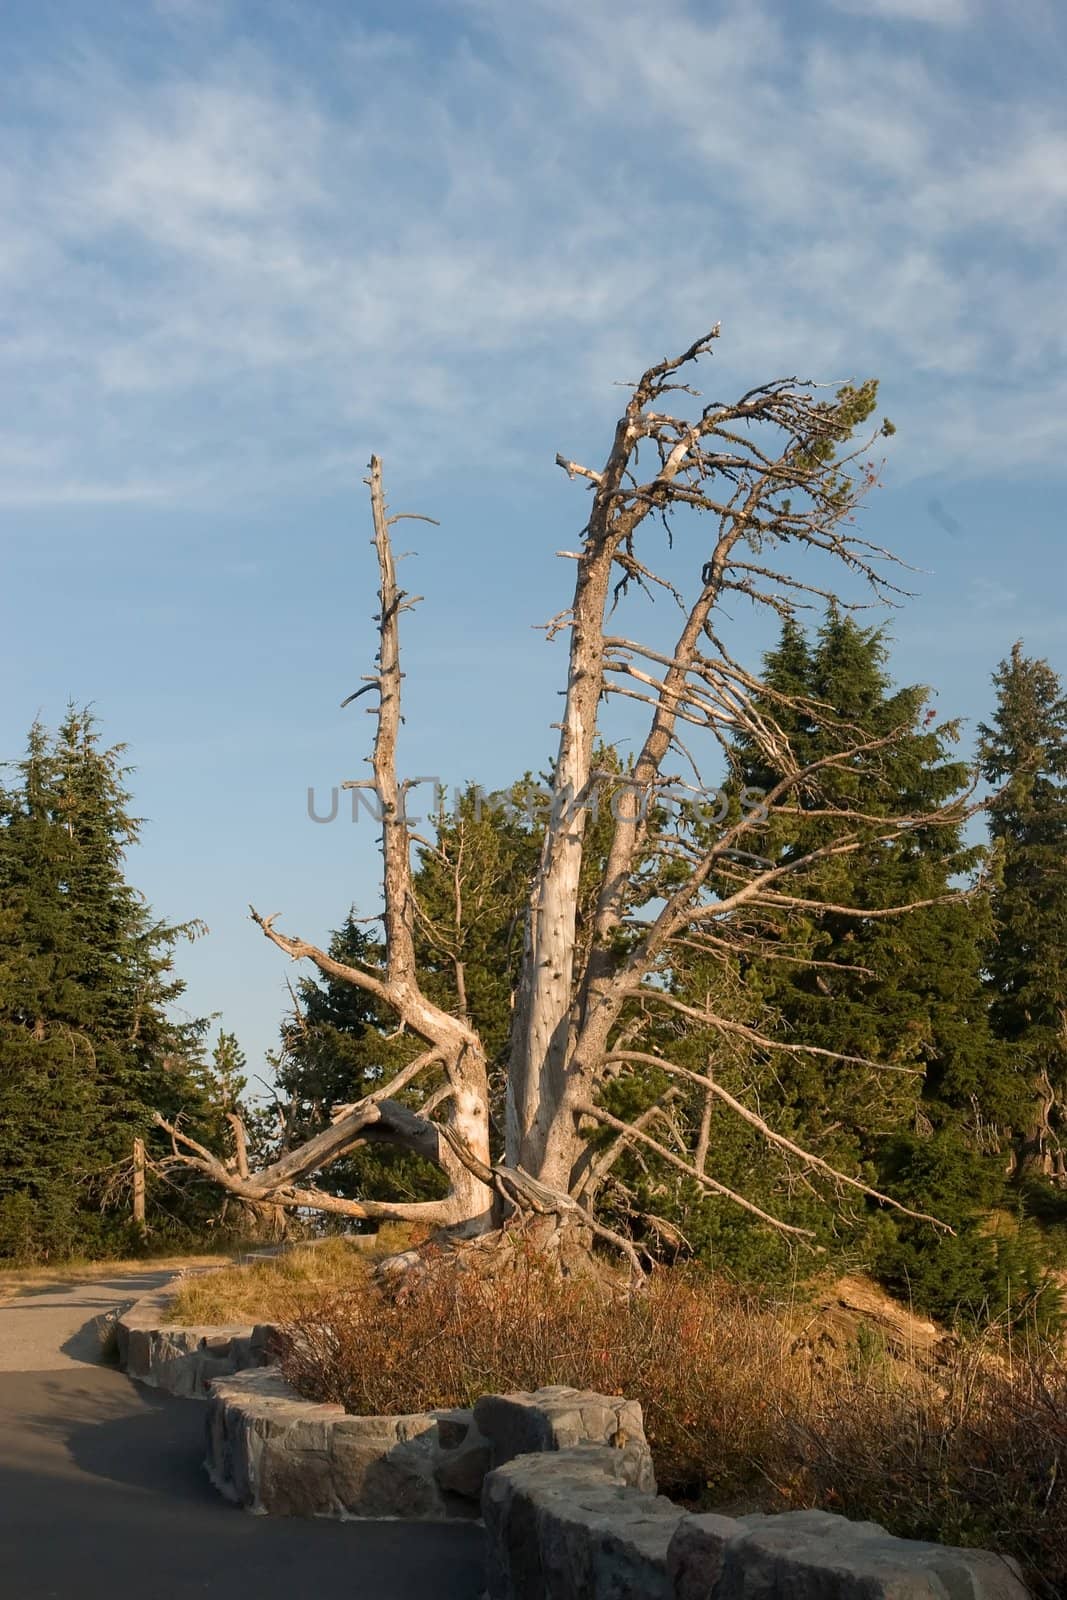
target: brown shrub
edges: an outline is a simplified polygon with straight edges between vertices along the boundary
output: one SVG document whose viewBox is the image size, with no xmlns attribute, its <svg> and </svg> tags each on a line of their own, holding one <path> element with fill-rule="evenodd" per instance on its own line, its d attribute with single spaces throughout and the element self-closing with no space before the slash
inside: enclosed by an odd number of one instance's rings
<svg viewBox="0 0 1067 1600">
<path fill-rule="evenodd" d="M 1021 1558 L 1042 1595 L 1067 1594 L 1067 1501 L 1060 1475 L 1067 1466 L 1067 1374 L 1051 1356 L 1039 1351 L 1007 1352 L 993 1341 L 959 1348 L 936 1370 L 888 1357 L 875 1336 L 824 1354 L 793 1337 L 780 1314 L 731 1287 L 680 1269 L 660 1271 L 641 1294 L 625 1298 L 594 1279 L 560 1279 L 532 1254 L 519 1253 L 495 1279 L 442 1265 L 396 1302 L 370 1282 L 305 1307 L 289 1324 L 283 1366 L 287 1377 L 309 1398 L 338 1402 L 355 1414 L 393 1414 L 472 1403 L 480 1394 L 566 1384 L 640 1399 L 662 1491 L 694 1504 L 770 1510 L 817 1506 L 880 1522 L 898 1534 L 994 1548 Z"/>
</svg>

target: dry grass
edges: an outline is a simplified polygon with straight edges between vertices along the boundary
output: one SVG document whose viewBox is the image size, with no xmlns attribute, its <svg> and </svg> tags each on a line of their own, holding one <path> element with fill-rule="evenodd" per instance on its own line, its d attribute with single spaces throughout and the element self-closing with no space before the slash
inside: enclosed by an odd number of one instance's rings
<svg viewBox="0 0 1067 1600">
<path fill-rule="evenodd" d="M 407 1247 L 410 1240 L 406 1230 L 382 1228 L 372 1249 L 366 1250 L 339 1236 L 289 1249 L 279 1255 L 192 1276 L 182 1284 L 166 1314 L 166 1323 L 198 1326 L 274 1322 L 299 1315 L 304 1306 L 325 1296 L 343 1293 L 363 1284 L 370 1266 L 381 1256 Z"/>
<path fill-rule="evenodd" d="M 770 1510 L 818 1506 L 881 1522 L 899 1535 L 989 1547 L 1021 1558 L 1039 1595 L 1067 1594 L 1067 1496 L 1060 1475 L 1067 1462 L 1067 1374 L 1049 1353 L 984 1344 L 957 1346 L 937 1368 L 891 1358 L 876 1333 L 836 1350 L 796 1338 L 776 1311 L 683 1270 L 663 1271 L 640 1296 L 625 1301 L 592 1282 L 556 1279 L 533 1258 L 521 1257 L 493 1282 L 468 1271 L 439 1270 L 394 1304 L 372 1283 L 311 1300 L 292 1319 L 283 1365 L 289 1379 L 310 1398 L 336 1401 L 355 1413 L 403 1413 L 435 1406 L 471 1404 L 479 1394 L 563 1383 L 639 1398 L 662 1490 L 701 1506 Z"/>
</svg>

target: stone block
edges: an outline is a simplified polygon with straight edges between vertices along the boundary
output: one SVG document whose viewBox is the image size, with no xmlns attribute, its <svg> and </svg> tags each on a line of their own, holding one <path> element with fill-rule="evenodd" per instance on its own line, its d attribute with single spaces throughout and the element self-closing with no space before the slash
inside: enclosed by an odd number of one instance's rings
<svg viewBox="0 0 1067 1600">
<path fill-rule="evenodd" d="M 537 1404 L 532 1394 L 513 1394 L 508 1396 L 486 1395 L 479 1398 L 474 1406 L 474 1420 L 480 1432 L 489 1441 L 493 1469 L 499 1467 L 521 1455 L 539 1453 L 557 1448 L 550 1419 L 546 1408 Z"/>
<path fill-rule="evenodd" d="M 195 1394 L 206 1396 L 209 1392 L 209 1386 L 218 1379 L 232 1376 L 234 1372 L 231 1356 L 213 1356 L 205 1352 L 197 1361 Z"/>
<path fill-rule="evenodd" d="M 765 1600 L 771 1596 L 788 1596 L 790 1600 L 867 1600 L 1024 1600 L 1028 1593 L 1013 1563 L 991 1553 L 894 1538 L 877 1524 L 856 1522 L 818 1510 L 770 1515 L 755 1515 L 733 1519 L 713 1515 L 688 1517 L 679 1525 L 668 1552 L 667 1567 L 675 1600 Z"/>
<path fill-rule="evenodd" d="M 668 1600 L 667 1551 L 683 1512 L 667 1500 L 631 1488 L 622 1475 L 627 1465 L 624 1451 L 602 1445 L 583 1446 L 519 1457 L 487 1476 L 482 1503 L 487 1532 L 487 1575 L 490 1600 L 617 1600 Z"/>
<path fill-rule="evenodd" d="M 271 1325 L 211 1327 L 185 1327 L 165 1322 L 178 1278 L 165 1287 L 137 1300 L 121 1312 L 115 1330 L 119 1361 L 130 1376 L 147 1385 L 183 1397 L 204 1395 L 207 1384 L 222 1374 L 264 1365 L 277 1342 L 277 1332 Z"/>
<path fill-rule="evenodd" d="M 474 1424 L 474 1410 L 463 1408 L 437 1413 L 437 1427 L 439 1444 L 442 1449 L 450 1450 L 461 1445 L 468 1436 Z"/>
<path fill-rule="evenodd" d="M 713 1513 L 683 1516 L 672 1537 L 667 1556 L 667 1568 L 673 1596 L 678 1600 L 709 1600 L 721 1575 L 727 1546 L 742 1532 L 739 1520 Z"/>
<path fill-rule="evenodd" d="M 493 1469 L 521 1455 L 572 1448 L 585 1443 L 608 1445 L 628 1455 L 630 1474 L 645 1492 L 655 1493 L 654 1471 L 644 1432 L 641 1406 L 635 1401 L 553 1385 L 531 1393 L 483 1396 L 475 1403 L 473 1420 L 489 1442 Z"/>
<path fill-rule="evenodd" d="M 329 1454 L 334 1495 L 340 1509 L 352 1516 L 431 1518 L 446 1516 L 446 1506 L 435 1476 L 437 1457 L 435 1418 L 428 1415 L 424 1418 L 345 1418 L 330 1429 Z"/>
<path fill-rule="evenodd" d="M 463 1437 L 456 1443 L 445 1446 L 442 1439 L 452 1437 L 452 1426 L 446 1426 L 443 1433 L 439 1420 L 437 1441 L 436 1480 L 441 1490 L 479 1504 L 485 1477 L 490 1468 L 490 1444 L 472 1423 L 467 1426 Z"/>
<path fill-rule="evenodd" d="M 225 1357 L 230 1356 L 235 1337 L 225 1332 L 205 1334 L 199 1341 L 200 1348 L 215 1357 Z"/>
<path fill-rule="evenodd" d="M 273 1441 L 271 1448 L 262 1451 L 254 1506 L 275 1516 L 309 1517 L 335 1511 L 331 1465 L 329 1457 L 323 1452 L 289 1448 L 283 1441 Z"/>
</svg>

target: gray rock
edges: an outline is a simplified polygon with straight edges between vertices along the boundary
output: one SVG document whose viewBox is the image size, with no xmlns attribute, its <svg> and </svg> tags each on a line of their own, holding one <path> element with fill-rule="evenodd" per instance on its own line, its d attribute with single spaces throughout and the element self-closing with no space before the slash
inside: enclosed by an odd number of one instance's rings
<svg viewBox="0 0 1067 1600">
<path fill-rule="evenodd" d="M 196 1365 L 196 1385 L 193 1393 L 205 1396 L 209 1391 L 209 1385 L 215 1380 L 233 1375 L 235 1369 L 229 1356 L 215 1356 L 205 1353 L 200 1356 Z"/>
<path fill-rule="evenodd" d="M 626 1453 L 600 1444 L 517 1458 L 487 1476 L 482 1503 L 487 1532 L 488 1593 L 492 1600 L 563 1600 L 572 1596 L 600 1600 L 661 1599 L 669 1597 L 666 1558 L 671 1538 L 684 1513 L 668 1500 L 635 1490 L 625 1481 Z"/>
<path fill-rule="evenodd" d="M 523 1455 L 571 1448 L 584 1443 L 605 1444 L 628 1455 L 627 1475 L 648 1494 L 656 1492 L 650 1451 L 644 1433 L 641 1408 L 638 1402 L 554 1385 L 531 1393 L 481 1396 L 474 1408 L 474 1421 L 489 1443 L 493 1469 Z"/>
<path fill-rule="evenodd" d="M 199 1348 L 216 1357 L 229 1357 L 234 1343 L 234 1336 L 226 1331 L 221 1331 L 217 1333 L 210 1333 L 202 1337 L 199 1341 Z"/>
<path fill-rule="evenodd" d="M 441 1448 L 448 1450 L 455 1448 L 464 1442 L 474 1424 L 474 1414 L 472 1409 L 455 1409 L 450 1411 L 439 1413 L 437 1422 L 438 1438 Z"/>
<path fill-rule="evenodd" d="M 280 1515 L 310 1515 L 335 1510 L 328 1470 L 328 1423 L 345 1417 L 341 1407 L 304 1402 L 275 1370 L 258 1369 L 215 1380 L 211 1387 L 207 1421 L 206 1469 L 213 1483 L 227 1498 L 254 1510 L 269 1510 Z"/>
<path fill-rule="evenodd" d="M 435 1438 L 428 1432 L 415 1438 L 401 1441 L 370 1464 L 366 1472 L 362 1496 L 359 1505 L 349 1508 L 356 1515 L 371 1517 L 385 1516 L 418 1519 L 448 1517 L 448 1508 L 434 1475 L 436 1461 Z"/>
<path fill-rule="evenodd" d="M 244 1372 L 213 1383 L 208 1415 L 206 1470 L 225 1497 L 249 1508 L 286 1516 L 343 1515 L 367 1517 L 445 1518 L 451 1513 L 446 1491 L 437 1483 L 439 1415 L 432 1413 L 395 1417 L 351 1417 L 337 1405 L 317 1405 L 300 1398 L 274 1369 Z"/>
<path fill-rule="evenodd" d="M 436 1480 L 442 1490 L 479 1504 L 485 1477 L 490 1468 L 491 1453 L 489 1443 L 471 1421 L 463 1429 L 463 1436 L 453 1443 L 459 1425 L 451 1418 L 440 1418 L 438 1422 Z"/>
<path fill-rule="evenodd" d="M 894 1538 L 876 1523 L 855 1523 L 831 1513 L 806 1511 L 775 1515 L 755 1515 L 734 1519 L 714 1515 L 686 1517 L 676 1530 L 668 1552 L 667 1569 L 676 1600 L 768 1600 L 772 1596 L 788 1596 L 792 1600 L 950 1600 L 1024 1600 L 1028 1592 L 1014 1564 L 994 1554 Z"/>
<path fill-rule="evenodd" d="M 183 1397 L 206 1395 L 208 1384 L 219 1376 L 264 1365 L 277 1342 L 277 1331 L 271 1325 L 220 1327 L 187 1327 L 166 1324 L 165 1318 L 178 1280 L 139 1299 L 122 1312 L 114 1329 L 119 1360 L 130 1376 L 143 1383 Z"/>
<path fill-rule="evenodd" d="M 263 1448 L 259 1461 L 254 1508 L 277 1516 L 308 1517 L 335 1510 L 330 1458 L 323 1452 L 289 1449 L 283 1444 L 275 1443 L 269 1448 Z"/>
<path fill-rule="evenodd" d="M 673 1535 L 667 1554 L 667 1569 L 672 1594 L 679 1600 L 709 1600 L 721 1575 L 727 1545 L 741 1534 L 741 1524 L 735 1519 L 713 1513 L 683 1516 Z"/>
<path fill-rule="evenodd" d="M 492 1465 L 496 1469 L 520 1455 L 536 1453 L 557 1448 L 547 1410 L 537 1404 L 531 1395 L 516 1394 L 507 1396 L 487 1395 L 478 1398 L 474 1408 L 474 1420 L 481 1433 L 490 1443 Z"/>
<path fill-rule="evenodd" d="M 338 1507 L 348 1515 L 368 1517 L 401 1516 L 416 1518 L 443 1517 L 448 1511 L 434 1475 L 437 1461 L 436 1418 L 432 1413 L 401 1417 L 343 1417 L 329 1428 L 329 1450 L 334 1494 Z"/>
</svg>

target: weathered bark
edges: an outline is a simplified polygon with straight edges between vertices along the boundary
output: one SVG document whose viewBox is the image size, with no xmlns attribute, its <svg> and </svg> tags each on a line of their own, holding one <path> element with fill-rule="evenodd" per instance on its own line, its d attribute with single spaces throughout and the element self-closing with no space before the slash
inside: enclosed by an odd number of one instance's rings
<svg viewBox="0 0 1067 1600">
<path fill-rule="evenodd" d="M 873 387 L 841 390 L 833 400 L 785 378 L 750 390 L 734 403 L 701 405 L 689 420 L 663 409 L 678 392 L 693 396 L 682 370 L 711 355 L 718 328 L 678 356 L 651 367 L 635 385 L 600 471 L 557 457 L 560 467 L 591 485 L 591 509 L 576 562 L 572 604 L 549 628 L 569 632 L 569 658 L 550 813 L 529 901 L 506 1084 L 503 1149 L 496 1161 L 490 1148 L 487 1053 L 466 1012 L 460 885 L 449 947 L 459 997 L 455 1015 L 429 1000 L 419 984 L 411 843 L 396 755 L 401 716 L 400 615 L 414 603 L 398 586 L 379 459 L 371 459 L 369 483 L 380 590 L 378 665 L 359 692 L 378 691 L 371 780 L 381 809 L 385 952 L 382 966 L 347 966 L 253 912 L 265 936 L 286 953 L 371 994 L 427 1049 L 379 1090 L 336 1112 L 332 1125 L 261 1172 L 232 1171 L 171 1124 L 174 1153 L 248 1202 L 317 1208 L 348 1216 L 417 1219 L 475 1236 L 517 1216 L 538 1216 L 610 1243 L 638 1264 L 634 1245 L 595 1216 L 596 1201 L 622 1151 L 636 1148 L 790 1235 L 803 1234 L 728 1189 L 708 1171 L 712 1104 L 743 1119 L 799 1167 L 888 1205 L 897 1203 L 790 1142 L 707 1076 L 644 1055 L 632 1042 L 641 1017 L 666 1007 L 750 1051 L 809 1051 L 803 1041 L 784 1042 L 726 1015 L 681 1004 L 662 980 L 674 951 L 693 944 L 726 963 L 758 947 L 760 913 L 833 911 L 848 916 L 896 915 L 825 906 L 806 889 L 815 866 L 965 815 L 964 798 L 933 815 L 875 817 L 820 802 L 827 774 L 891 745 L 837 719 L 832 707 L 802 707 L 840 735 L 837 753 L 805 765 L 796 759 L 773 707 L 796 711 L 800 703 L 776 694 L 731 658 L 716 630 L 724 599 L 736 594 L 783 614 L 804 594 L 833 600 L 832 591 L 766 563 L 775 550 L 832 559 L 882 593 L 893 590 L 879 565 L 889 557 L 853 532 L 854 512 L 875 476 L 864 449 L 841 450 L 873 407 Z M 801 858 L 770 863 L 760 855 L 760 816 L 734 814 L 718 834 L 663 821 L 655 805 L 677 756 L 692 770 L 692 793 L 710 792 L 687 740 L 693 727 L 709 735 L 717 756 L 744 737 L 783 775 L 764 803 L 835 819 L 831 841 Z M 610 847 L 597 894 L 591 940 L 579 951 L 577 918 L 589 803 L 601 776 L 594 769 L 600 706 L 613 693 L 647 707 L 647 729 L 616 799 Z M 314 1175 L 360 1142 L 378 1138 L 417 1151 L 448 1176 L 445 1200 L 396 1204 L 324 1195 Z M 644 1059 L 701 1092 L 703 1113 L 689 1138 L 674 1115 L 675 1088 L 630 1125 L 610 1115 L 598 1098 L 609 1075 Z M 676 512 L 699 513 L 713 528 L 710 540 L 692 556 L 701 581 L 690 601 L 640 559 L 634 539 L 650 515 L 665 524 Z M 609 612 L 629 586 L 657 586 L 681 612 L 670 654 L 607 631 Z M 671 861 L 675 874 L 659 895 L 638 888 L 644 860 Z M 593 1159 L 585 1134 L 596 1122 L 615 1131 L 615 1142 Z M 446 1080 L 417 1106 L 408 1103 L 431 1068 Z"/>
<path fill-rule="evenodd" d="M 276 930 L 274 917 L 251 913 L 264 934 L 294 960 L 308 959 L 323 973 L 365 990 L 394 1012 L 400 1025 L 427 1044 L 427 1050 L 386 1085 L 335 1116 L 331 1126 L 258 1173 L 229 1169 L 176 1125 L 157 1119 L 170 1135 L 175 1158 L 198 1167 L 231 1193 L 251 1203 L 313 1208 L 346 1217 L 421 1221 L 471 1234 L 494 1226 L 497 1196 L 476 1170 L 489 1166 L 489 1099 L 487 1064 L 480 1040 L 465 1018 L 450 1015 L 423 995 L 416 972 L 410 836 L 397 764 L 397 747 L 401 716 L 400 615 L 415 603 L 398 585 L 389 530 L 401 517 L 388 515 L 379 458 L 373 457 L 368 478 L 379 579 L 378 671 L 364 682 L 379 695 L 372 765 L 382 824 L 385 961 L 381 969 L 347 967 L 311 943 Z M 449 1180 L 450 1192 L 443 1200 L 406 1203 L 373 1202 L 325 1194 L 308 1180 L 361 1141 L 380 1137 L 412 1150 L 439 1167 Z M 442 1123 L 392 1097 L 408 1090 L 431 1067 L 443 1069 L 447 1086 Z"/>
</svg>

